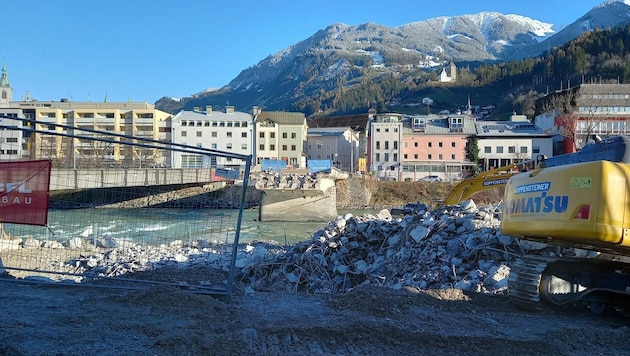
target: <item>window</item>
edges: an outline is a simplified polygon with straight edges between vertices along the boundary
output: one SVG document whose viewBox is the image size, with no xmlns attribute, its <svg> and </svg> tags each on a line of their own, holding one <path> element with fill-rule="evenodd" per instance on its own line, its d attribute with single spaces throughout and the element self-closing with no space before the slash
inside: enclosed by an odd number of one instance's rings
<svg viewBox="0 0 630 356">
<path fill-rule="evenodd" d="M 408 142 L 404 142 L 403 145 L 404 148 L 407 148 L 408 146 Z"/>
<path fill-rule="evenodd" d="M 275 144 L 270 144 L 270 150 L 272 151 L 276 150 Z"/>
<path fill-rule="evenodd" d="M 259 134 L 259 138 L 264 139 L 265 137 L 265 133 L 264 132 L 260 132 Z"/>
<path fill-rule="evenodd" d="M 287 151 L 287 145 L 282 145 L 282 149 L 283 151 Z"/>
<path fill-rule="evenodd" d="M 331 149 L 331 144 L 326 144 L 326 149 L 329 150 Z"/>
<path fill-rule="evenodd" d="M 389 162 L 389 153 L 384 153 L 384 160 L 385 162 Z"/>
<path fill-rule="evenodd" d="M 217 137 L 217 131 L 212 131 L 211 133 L 211 137 Z"/>
<path fill-rule="evenodd" d="M 491 153 L 491 147 L 487 146 L 484 146 L 484 153 Z"/>
<path fill-rule="evenodd" d="M 197 168 L 201 167 L 202 163 L 202 157 L 199 155 L 182 155 L 181 160 L 181 164 L 182 168 Z"/>
<path fill-rule="evenodd" d="M 430 154 L 428 154 L 427 157 L 430 161 L 432 159 L 432 155 Z"/>
<path fill-rule="evenodd" d="M 521 146 L 520 149 L 520 153 L 528 153 L 528 147 L 526 146 Z"/>
<path fill-rule="evenodd" d="M 259 144 L 259 150 L 265 150 L 265 145 L 263 144 Z"/>
<path fill-rule="evenodd" d="M 232 133 L 233 132 L 229 131 L 227 132 L 226 133 L 226 137 L 231 138 L 232 137 Z"/>
<path fill-rule="evenodd" d="M 323 145 L 319 143 L 317 145 L 317 149 L 320 150 L 323 148 Z"/>
<path fill-rule="evenodd" d="M 231 150 L 232 148 L 232 143 L 227 143 L 226 145 L 226 149 Z"/>
<path fill-rule="evenodd" d="M 380 153 L 376 153 L 375 156 L 375 161 L 378 162 L 380 161 Z"/>
<path fill-rule="evenodd" d="M 494 149 L 496 149 L 496 153 L 503 153 L 503 146 L 498 146 Z"/>
<path fill-rule="evenodd" d="M 532 153 L 536 153 L 536 154 L 540 153 L 540 146 L 532 146 Z"/>
<path fill-rule="evenodd" d="M 7 143 L 16 143 L 18 142 L 18 138 L 16 137 L 8 137 L 6 140 Z"/>
<path fill-rule="evenodd" d="M 414 142 L 414 147 L 418 147 L 419 146 L 418 142 Z"/>
<path fill-rule="evenodd" d="M 275 137 L 275 132 L 270 132 L 270 138 L 274 139 Z"/>
<path fill-rule="evenodd" d="M 451 142 L 451 147 L 454 148 L 456 147 L 456 142 Z"/>
<path fill-rule="evenodd" d="M 442 160 L 443 158 L 443 154 L 439 154 L 438 157 L 439 160 Z"/>
<path fill-rule="evenodd" d="M 311 150 L 312 149 L 312 145 L 310 144 L 307 145 L 308 150 Z"/>
<path fill-rule="evenodd" d="M 202 137 L 202 131 L 197 131 L 196 133 L 196 137 Z"/>
<path fill-rule="evenodd" d="M 432 142 L 428 142 L 428 147 L 432 147 Z"/>
<path fill-rule="evenodd" d="M 393 153 L 393 161 L 396 162 L 398 161 L 398 155 L 397 153 Z"/>
<path fill-rule="evenodd" d="M 181 137 L 187 137 L 187 132 L 185 131 L 181 131 Z"/>
<path fill-rule="evenodd" d="M 397 141 L 393 141 L 393 149 L 397 150 L 398 148 L 398 143 Z"/>
<path fill-rule="evenodd" d="M 376 149 L 380 149 L 380 141 L 376 141 Z"/>
<path fill-rule="evenodd" d="M 438 147 L 443 147 L 443 142 L 439 142 L 438 145 Z"/>
<path fill-rule="evenodd" d="M 455 154 L 451 154 L 451 160 L 455 160 L 456 159 L 456 155 Z"/>
<path fill-rule="evenodd" d="M 403 159 L 407 160 L 408 159 L 408 155 L 407 154 L 403 154 Z"/>
<path fill-rule="evenodd" d="M 287 133 L 285 132 L 283 133 L 282 134 L 282 138 L 286 139 L 287 137 Z"/>
<path fill-rule="evenodd" d="M 516 151 L 516 150 L 515 146 L 509 146 L 508 149 L 508 153 L 515 153 Z"/>
<path fill-rule="evenodd" d="M 389 141 L 385 141 L 384 144 L 385 150 L 388 150 L 389 148 Z"/>
<path fill-rule="evenodd" d="M 216 143 L 212 143 L 211 145 L 211 149 L 217 149 L 217 144 Z"/>
<path fill-rule="evenodd" d="M 241 135 L 242 138 L 247 138 L 247 132 L 242 132 Z"/>
<path fill-rule="evenodd" d="M 416 159 L 418 159 L 418 154 L 414 154 L 414 159 L 418 160 Z"/>
<path fill-rule="evenodd" d="M 291 133 L 291 138 L 294 139 L 298 136 L 297 135 L 296 133 Z"/>
<path fill-rule="evenodd" d="M 296 151 L 296 145 L 291 145 L 291 151 Z"/>
<path fill-rule="evenodd" d="M 243 150 L 247 150 L 247 144 L 243 143 L 242 145 L 241 143 L 241 147 Z"/>
</svg>

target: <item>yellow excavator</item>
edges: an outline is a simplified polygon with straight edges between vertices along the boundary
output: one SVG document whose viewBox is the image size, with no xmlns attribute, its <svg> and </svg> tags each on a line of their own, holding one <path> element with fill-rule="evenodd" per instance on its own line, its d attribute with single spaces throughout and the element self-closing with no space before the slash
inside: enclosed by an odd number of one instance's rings
<svg viewBox="0 0 630 356">
<path fill-rule="evenodd" d="M 556 305 L 581 304 L 590 308 L 593 312 L 600 313 L 609 308 L 628 311 L 630 307 L 630 140 L 627 136 L 614 136 L 586 146 L 579 152 L 546 158 L 539 157 L 533 162 L 526 162 L 533 168 L 524 170 L 516 166 L 510 166 L 479 174 L 459 183 L 447 198 L 444 204 L 457 204 L 480 190 L 503 186 L 505 190 L 502 205 L 501 232 L 505 235 L 562 247 L 569 247 L 581 252 L 580 256 L 565 257 L 562 253 L 556 253 L 551 256 L 521 258 L 512 265 L 508 283 L 511 300 L 519 306 L 540 311 L 545 303 Z"/>
</svg>

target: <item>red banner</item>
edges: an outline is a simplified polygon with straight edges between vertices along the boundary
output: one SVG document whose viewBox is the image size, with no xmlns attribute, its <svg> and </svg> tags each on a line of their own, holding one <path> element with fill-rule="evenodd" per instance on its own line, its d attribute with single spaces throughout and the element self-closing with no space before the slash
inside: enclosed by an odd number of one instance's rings
<svg viewBox="0 0 630 356">
<path fill-rule="evenodd" d="M 47 222 L 49 199 L 49 195 L 51 164 L 51 160 L 39 160 L 35 161 L 11 162 L 0 162 L 0 222 L 46 226 Z"/>
</svg>

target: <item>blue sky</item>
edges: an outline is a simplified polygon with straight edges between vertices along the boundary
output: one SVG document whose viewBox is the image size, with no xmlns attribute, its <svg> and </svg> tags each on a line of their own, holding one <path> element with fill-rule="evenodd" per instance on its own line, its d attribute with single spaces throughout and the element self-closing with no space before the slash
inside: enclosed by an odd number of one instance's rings
<svg viewBox="0 0 630 356">
<path fill-rule="evenodd" d="M 568 25 L 604 0 L 452 0 L 444 1 L 398 0 L 384 1 L 362 0 L 320 0 L 316 1 L 282 0 L 179 0 L 3 0 L 1 6 L 4 19 L 3 34 L 0 38 L 1 55 L 8 72 L 14 100 L 22 100 L 28 90 L 31 97 L 41 101 L 67 98 L 73 101 L 101 101 L 120 102 L 128 100 L 153 103 L 163 96 L 181 97 L 188 96 L 208 88 L 218 88 L 227 84 L 243 70 L 256 64 L 264 58 L 308 37 L 334 23 L 354 25 L 372 22 L 392 27 L 440 16 L 450 16 L 490 11 L 527 16 L 540 21 L 557 25 Z"/>
</svg>

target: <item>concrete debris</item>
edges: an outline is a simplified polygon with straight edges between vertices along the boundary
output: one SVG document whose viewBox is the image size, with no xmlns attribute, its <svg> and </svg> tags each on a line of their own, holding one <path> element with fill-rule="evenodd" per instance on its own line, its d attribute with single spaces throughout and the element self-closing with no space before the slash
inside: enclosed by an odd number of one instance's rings
<svg viewBox="0 0 630 356">
<path fill-rule="evenodd" d="M 506 289 L 511 263 L 519 256 L 528 253 L 518 239 L 502 235 L 499 228 L 501 214 L 495 206 L 476 207 L 473 201 L 469 200 L 458 206 L 446 206 L 433 211 L 424 210 L 412 215 L 394 219 L 387 210 L 371 215 L 354 216 L 347 214 L 328 223 L 326 227 L 316 232 L 309 241 L 300 242 L 281 254 L 270 254 L 242 269 L 243 280 L 255 289 L 267 289 L 321 293 L 345 292 L 357 286 L 369 284 L 396 289 L 411 287 L 423 289 L 432 288 L 454 288 L 485 293 L 503 293 Z M 542 254 L 553 254 L 550 249 L 534 252 Z"/>
<path fill-rule="evenodd" d="M 301 174 L 292 173 L 290 174 L 283 174 L 272 172 L 260 172 L 252 175 L 252 179 L 256 181 L 255 185 L 256 189 L 289 189 L 293 190 L 298 189 L 317 189 L 319 181 L 318 178 L 318 174 L 311 173 Z"/>
<path fill-rule="evenodd" d="M 314 293 L 336 293 L 348 291 L 359 285 L 376 285 L 394 289 L 409 287 L 422 289 L 439 288 L 455 288 L 483 293 L 503 293 L 506 289 L 511 265 L 517 257 L 527 254 L 550 255 L 557 253 L 555 247 L 521 241 L 501 234 L 499 227 L 500 210 L 494 206 L 477 207 L 471 200 L 457 206 L 446 206 L 432 211 L 420 210 L 411 215 L 395 218 L 386 209 L 375 215 L 354 216 L 350 214 L 338 217 L 313 234 L 310 239 L 291 246 L 280 246 L 264 242 L 255 242 L 239 246 L 235 260 L 237 280 L 252 290 L 270 289 Z M 83 252 L 80 257 L 49 267 L 51 271 L 72 271 L 83 276 L 110 277 L 168 266 L 186 267 L 203 266 L 228 271 L 231 262 L 232 247 L 228 244 L 218 244 L 207 240 L 187 241 L 177 240 L 165 245 L 151 246 L 118 239 L 106 234 L 100 237 L 83 240 L 74 237 L 55 248 L 81 249 L 92 253 Z M 34 248 L 47 244 L 28 237 L 18 245 L 22 248 Z M 15 248 L 4 245 L 0 250 Z"/>
</svg>

